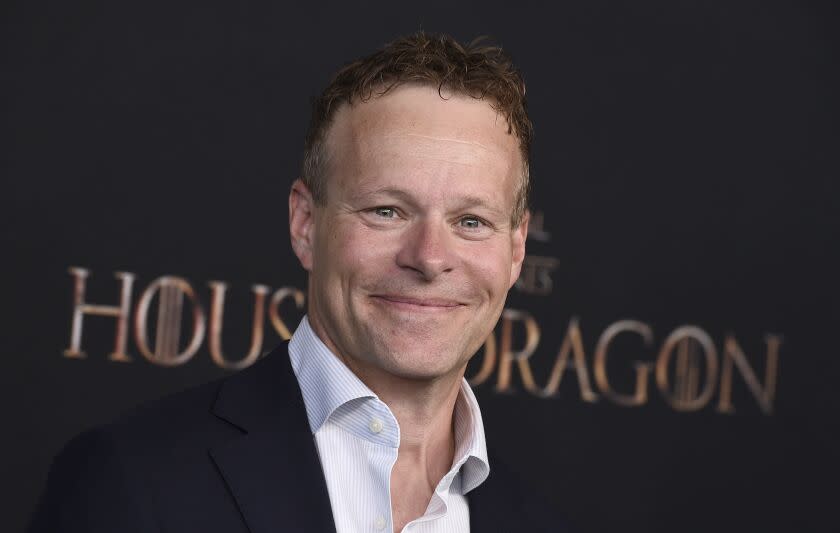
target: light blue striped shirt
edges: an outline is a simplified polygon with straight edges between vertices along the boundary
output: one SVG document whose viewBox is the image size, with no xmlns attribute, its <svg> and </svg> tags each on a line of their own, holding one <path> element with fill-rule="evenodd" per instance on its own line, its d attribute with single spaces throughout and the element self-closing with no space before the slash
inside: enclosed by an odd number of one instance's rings
<svg viewBox="0 0 840 533">
<path fill-rule="evenodd" d="M 291 363 L 300 386 L 310 426 L 313 433 L 327 485 L 337 533 L 345 533 L 393 531 L 390 492 L 391 470 L 396 461 L 400 439 L 399 425 L 391 410 L 320 340 L 304 317 L 290 341 L 289 352 Z M 477 401 L 467 382 L 463 379 L 454 410 L 455 450 L 452 468 L 439 482 L 424 515 L 408 523 L 401 533 L 434 533 L 469 532 L 469 508 L 464 495 L 485 481 L 490 473 L 483 424 Z"/>
</svg>

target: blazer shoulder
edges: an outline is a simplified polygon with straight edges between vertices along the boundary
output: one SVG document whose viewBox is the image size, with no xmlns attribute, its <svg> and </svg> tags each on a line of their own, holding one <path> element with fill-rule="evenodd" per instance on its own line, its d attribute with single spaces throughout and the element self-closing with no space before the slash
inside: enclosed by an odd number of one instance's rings
<svg viewBox="0 0 840 533">
<path fill-rule="evenodd" d="M 243 430 L 219 414 L 220 398 L 225 390 L 244 391 L 259 394 L 258 389 L 271 387 L 271 367 L 281 363 L 284 351 L 282 346 L 247 369 L 133 407 L 111 422 L 87 429 L 67 443 L 54 460 L 54 466 L 67 464 L 90 465 L 95 457 L 118 458 L 123 468 L 145 475 L 168 467 L 183 466 L 199 456 L 205 456 L 208 449 L 242 434 Z M 229 402 L 235 411 L 248 411 L 251 407 L 238 392 Z"/>
<path fill-rule="evenodd" d="M 231 414 L 250 413 L 266 396 L 266 389 L 294 387 L 294 383 L 283 383 L 283 349 L 278 349 L 249 368 L 222 378 L 178 392 L 131 409 L 112 422 L 88 429 L 69 441 L 53 460 L 45 489 L 29 531 L 154 531 L 160 528 L 151 521 L 149 510 L 167 509 L 169 515 L 174 514 L 173 505 L 197 509 L 208 500 L 220 502 L 230 501 L 210 454 L 210 450 L 235 440 L 246 432 L 243 428 L 230 421 Z M 221 414 L 220 404 L 227 409 L 227 416 Z M 102 526 L 94 527 L 93 520 Z"/>
<path fill-rule="evenodd" d="M 242 430 L 223 415 L 225 408 L 243 412 L 252 411 L 276 388 L 286 389 L 297 386 L 295 381 L 283 378 L 288 373 L 281 370 L 289 365 L 285 343 L 250 367 L 215 380 L 186 389 L 140 405 L 130 409 L 114 421 L 91 430 L 91 434 L 102 435 L 113 441 L 125 450 L 150 451 L 161 447 L 170 450 L 194 444 L 206 448 L 228 437 L 241 434 Z"/>
<path fill-rule="evenodd" d="M 29 533 L 66 532 L 102 532 L 117 529 L 128 532 L 153 531 L 158 529 L 144 512 L 145 502 L 137 483 L 133 481 L 117 451 L 109 431 L 104 426 L 87 430 L 70 440 L 52 461 L 47 485 L 38 503 L 28 529 Z"/>
</svg>

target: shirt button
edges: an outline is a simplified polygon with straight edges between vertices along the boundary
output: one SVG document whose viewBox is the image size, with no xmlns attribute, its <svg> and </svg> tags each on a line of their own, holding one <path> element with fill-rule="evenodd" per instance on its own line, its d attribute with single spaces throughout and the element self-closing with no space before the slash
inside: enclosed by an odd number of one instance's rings
<svg viewBox="0 0 840 533">
<path fill-rule="evenodd" d="M 374 522 L 375 530 L 380 531 L 384 530 L 386 526 L 386 522 L 384 517 L 382 516 L 377 516 Z"/>
<path fill-rule="evenodd" d="M 382 421 L 377 418 L 373 418 L 369 423 L 369 428 L 371 432 L 378 434 L 383 430 L 384 425 Z"/>
</svg>

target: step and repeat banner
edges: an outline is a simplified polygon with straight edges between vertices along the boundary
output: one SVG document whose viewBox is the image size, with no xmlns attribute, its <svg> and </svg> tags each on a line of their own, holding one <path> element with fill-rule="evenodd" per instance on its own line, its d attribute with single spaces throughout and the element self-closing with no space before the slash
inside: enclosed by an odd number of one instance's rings
<svg viewBox="0 0 840 533">
<path fill-rule="evenodd" d="M 291 334 L 306 310 L 306 279 L 289 246 L 287 194 L 298 170 L 311 102 L 337 67 L 413 30 L 447 32 L 464 41 L 487 34 L 509 52 L 524 73 L 535 132 L 532 169 L 534 190 L 527 258 L 498 325 L 466 371 L 482 406 L 490 444 L 580 532 L 831 531 L 836 497 L 836 443 L 831 437 L 838 418 L 838 148 L 836 34 L 830 6 L 781 2 L 562 2 L 550 6 L 488 2 L 469 5 L 365 3 L 299 6 L 276 3 L 18 2 L 4 10 L 2 184 L 3 309 L 2 313 L 3 507 L 0 530 L 21 531 L 43 487 L 50 460 L 68 438 L 145 401 L 244 369 Z"/>
</svg>

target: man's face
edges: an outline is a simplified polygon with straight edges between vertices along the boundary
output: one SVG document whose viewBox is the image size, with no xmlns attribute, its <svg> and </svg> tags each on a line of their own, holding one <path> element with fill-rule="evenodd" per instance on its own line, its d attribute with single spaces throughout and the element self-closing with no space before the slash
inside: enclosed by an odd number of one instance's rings
<svg viewBox="0 0 840 533">
<path fill-rule="evenodd" d="M 517 228 L 510 225 L 515 193 L 523 168 L 517 138 L 508 132 L 508 124 L 486 101 L 455 95 L 442 99 L 436 87 L 403 86 L 381 97 L 339 109 L 327 137 L 328 169 L 326 206 L 315 206 L 304 184 L 296 181 L 290 199 L 293 248 L 310 275 L 309 314 L 312 326 L 326 344 L 354 370 L 369 374 L 384 373 L 408 379 L 429 379 L 458 374 L 490 334 L 502 310 L 507 292 L 518 276 L 524 255 L 527 218 Z"/>
</svg>

